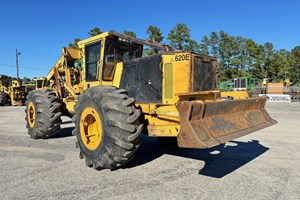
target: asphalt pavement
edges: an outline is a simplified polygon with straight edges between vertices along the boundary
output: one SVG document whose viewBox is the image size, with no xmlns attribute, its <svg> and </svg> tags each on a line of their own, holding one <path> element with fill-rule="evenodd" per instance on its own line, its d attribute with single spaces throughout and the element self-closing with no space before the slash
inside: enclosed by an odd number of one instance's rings
<svg viewBox="0 0 300 200">
<path fill-rule="evenodd" d="M 286 103 L 277 103 L 267 103 L 267 109 L 271 116 L 278 121 L 278 124 L 256 132 L 219 146 L 204 150 L 160 147 L 155 138 L 142 137 L 143 143 L 136 157 L 122 168 L 114 171 L 108 170 L 97 171 L 86 166 L 84 160 L 79 159 L 78 151 L 75 147 L 75 138 L 71 133 L 74 126 L 70 118 L 64 117 L 61 131 L 53 138 L 42 140 L 34 140 L 29 137 L 25 124 L 25 107 L 0 107 L 0 199 L 88 199 L 158 199 L 162 200 L 179 199 L 220 199 L 224 200 L 259 199 L 285 199 L 296 200 L 300 198 L 300 102 Z"/>
</svg>

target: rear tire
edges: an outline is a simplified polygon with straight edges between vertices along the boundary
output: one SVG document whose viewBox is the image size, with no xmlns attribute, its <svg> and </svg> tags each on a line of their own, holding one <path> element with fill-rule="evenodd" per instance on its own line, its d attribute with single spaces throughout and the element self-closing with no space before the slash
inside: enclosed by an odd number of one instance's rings
<svg viewBox="0 0 300 200">
<path fill-rule="evenodd" d="M 77 103 L 74 107 L 75 113 L 76 113 L 72 119 L 75 124 L 75 128 L 73 132 L 77 139 L 77 145 L 80 150 L 80 158 L 85 158 L 85 162 L 88 167 L 93 167 L 98 170 L 105 169 L 116 169 L 130 161 L 135 155 L 141 143 L 140 134 L 143 129 L 143 125 L 139 121 L 142 112 L 134 106 L 134 99 L 127 96 L 127 91 L 108 86 L 98 86 L 86 90 L 82 95 L 80 95 Z"/>
<path fill-rule="evenodd" d="M 26 127 L 28 128 L 28 133 L 31 138 L 38 139 L 43 139 L 48 138 L 53 136 L 60 130 L 61 118 L 61 104 L 58 97 L 57 97 L 55 92 L 49 91 L 44 91 L 40 90 L 38 91 L 34 90 L 29 93 L 27 97 L 26 110 L 25 108 L 26 115 L 25 119 L 27 123 Z"/>
<path fill-rule="evenodd" d="M 0 106 L 9 106 L 10 104 L 10 98 L 8 94 L 2 91 L 0 93 Z"/>
</svg>

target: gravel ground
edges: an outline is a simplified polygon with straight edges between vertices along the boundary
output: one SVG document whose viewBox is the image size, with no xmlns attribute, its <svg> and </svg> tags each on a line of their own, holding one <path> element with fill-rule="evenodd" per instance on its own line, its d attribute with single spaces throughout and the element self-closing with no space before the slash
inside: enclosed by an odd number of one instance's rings
<svg viewBox="0 0 300 200">
<path fill-rule="evenodd" d="M 300 143 L 300 103 L 267 103 L 267 109 L 271 116 L 278 121 L 278 124 L 227 143 L 210 149 L 203 150 L 171 148 L 164 148 L 158 145 L 155 138 L 142 137 L 143 143 L 136 157 L 129 163 L 121 169 L 114 171 L 106 170 L 98 171 L 86 167 L 84 161 L 78 158 L 78 149 L 75 149 L 75 138 L 70 134 L 74 126 L 69 118 L 63 118 L 62 129 L 55 138 L 43 140 L 34 140 L 29 138 L 25 124 L 25 107 L 0 107 L 0 199 L 131 199 L 224 199 L 232 200 L 237 199 L 289 199 L 293 200 L 300 199 L 300 155 L 299 151 Z"/>
</svg>

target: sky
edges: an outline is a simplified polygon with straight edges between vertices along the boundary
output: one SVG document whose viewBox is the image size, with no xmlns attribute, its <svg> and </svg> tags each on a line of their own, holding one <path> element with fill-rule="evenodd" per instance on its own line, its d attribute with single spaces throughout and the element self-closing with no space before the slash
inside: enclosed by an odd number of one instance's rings
<svg viewBox="0 0 300 200">
<path fill-rule="evenodd" d="M 240 36 L 251 39 L 260 44 L 267 42 L 272 42 L 276 50 L 283 49 L 290 50 L 300 45 L 300 0 L 253 0 L 249 1 L 235 0 L 218 0 L 210 1 L 192 0 L 188 1 L 168 0 L 118 0 L 110 1 L 92 0 L 86 1 L 70 0 L 0 0 L 0 74 L 16 77 L 16 48 L 20 52 L 19 59 L 19 70 L 20 78 L 27 77 L 45 77 L 62 53 L 62 47 L 66 47 L 76 38 L 84 39 L 89 37 L 88 31 L 98 26 L 102 31 L 114 30 L 120 32 L 127 30 L 135 32 L 138 38 L 147 39 L 146 29 L 149 25 L 158 26 L 166 39 L 171 29 L 179 23 L 185 23 L 190 30 L 191 37 L 199 43 L 204 35 L 209 35 L 213 31 L 223 30 L 233 36 Z"/>
</svg>

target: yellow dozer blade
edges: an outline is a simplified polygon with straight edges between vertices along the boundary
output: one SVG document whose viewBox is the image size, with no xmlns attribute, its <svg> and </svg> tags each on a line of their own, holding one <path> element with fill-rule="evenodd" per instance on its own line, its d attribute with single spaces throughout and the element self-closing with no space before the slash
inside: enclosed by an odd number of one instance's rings
<svg viewBox="0 0 300 200">
<path fill-rule="evenodd" d="M 271 118 L 265 109 L 266 99 L 265 97 L 258 97 L 260 98 L 231 100 L 229 101 L 212 102 L 196 101 L 198 102 L 184 101 L 176 102 L 176 106 L 179 112 L 180 120 L 180 131 L 177 137 L 179 147 L 192 148 L 206 148 L 215 146 L 245 135 L 264 128 L 277 123 L 278 122 Z"/>
</svg>

